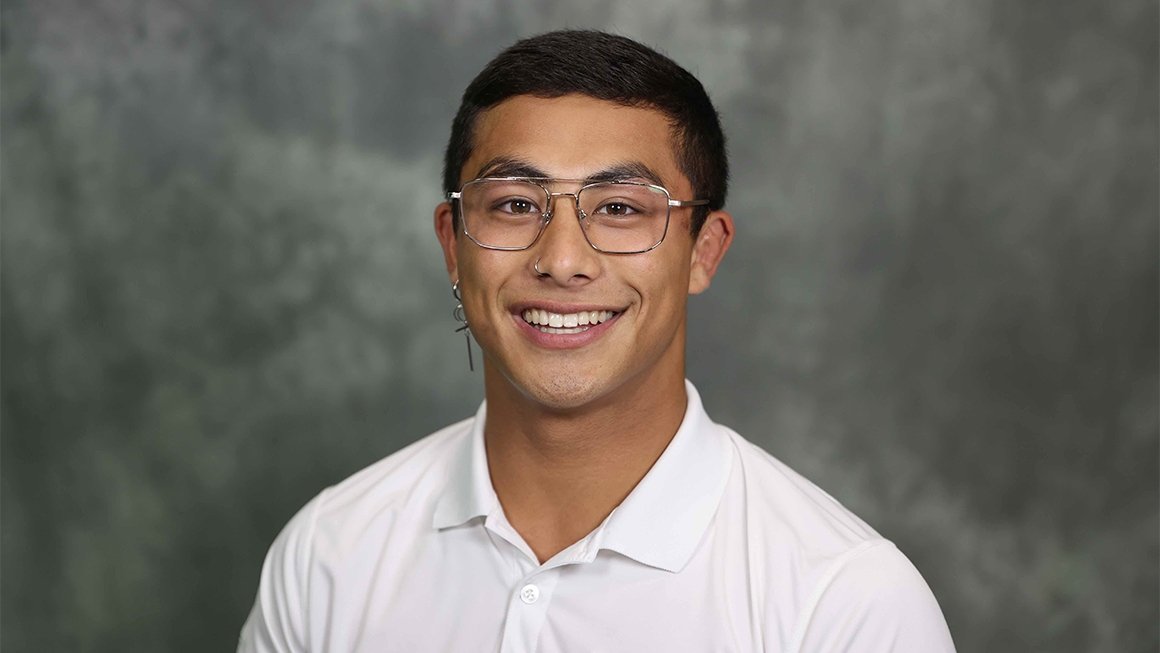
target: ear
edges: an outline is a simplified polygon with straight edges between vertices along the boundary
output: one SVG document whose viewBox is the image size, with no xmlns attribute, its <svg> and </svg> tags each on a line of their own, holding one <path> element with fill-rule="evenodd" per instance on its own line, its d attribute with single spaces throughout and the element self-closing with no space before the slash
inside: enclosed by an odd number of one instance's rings
<svg viewBox="0 0 1160 653">
<path fill-rule="evenodd" d="M 442 202 L 436 208 L 434 214 L 434 228 L 442 249 L 450 282 L 454 284 L 459 278 L 457 260 L 457 231 L 453 223 L 453 210 L 450 202 Z"/>
<path fill-rule="evenodd" d="M 699 294 L 707 289 L 734 237 L 734 223 L 730 214 L 724 211 L 715 211 L 710 213 L 697 236 L 693 246 L 689 284 L 689 294 Z"/>
</svg>

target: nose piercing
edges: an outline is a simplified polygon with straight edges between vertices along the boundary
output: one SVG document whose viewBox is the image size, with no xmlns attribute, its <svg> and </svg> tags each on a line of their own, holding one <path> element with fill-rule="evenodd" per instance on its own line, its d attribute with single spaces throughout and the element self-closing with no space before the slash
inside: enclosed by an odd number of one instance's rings
<svg viewBox="0 0 1160 653">
<path fill-rule="evenodd" d="M 533 266 L 534 271 L 541 276 L 545 276 L 543 275 L 547 274 L 540 270 L 538 266 L 540 261 L 540 258 L 538 257 L 535 262 Z"/>
</svg>

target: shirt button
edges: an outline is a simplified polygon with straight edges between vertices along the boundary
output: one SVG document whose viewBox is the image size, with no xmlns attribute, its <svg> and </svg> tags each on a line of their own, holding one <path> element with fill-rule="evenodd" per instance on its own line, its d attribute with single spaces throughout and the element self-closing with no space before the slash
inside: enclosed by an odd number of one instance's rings
<svg viewBox="0 0 1160 653">
<path fill-rule="evenodd" d="M 526 584 L 520 591 L 520 599 L 526 604 L 534 604 L 538 599 L 540 595 L 540 590 L 535 584 Z"/>
</svg>

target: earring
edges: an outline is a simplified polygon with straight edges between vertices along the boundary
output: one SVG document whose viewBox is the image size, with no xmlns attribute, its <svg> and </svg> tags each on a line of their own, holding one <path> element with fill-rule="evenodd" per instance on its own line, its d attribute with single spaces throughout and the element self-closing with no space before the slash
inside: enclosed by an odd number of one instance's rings
<svg viewBox="0 0 1160 653">
<path fill-rule="evenodd" d="M 459 282 L 457 279 L 453 284 L 452 289 L 453 296 L 457 302 L 457 305 L 453 311 L 453 316 L 455 320 L 463 324 L 454 331 L 457 333 L 462 332 L 464 333 L 469 363 L 469 370 L 474 372 L 472 350 L 470 336 L 470 328 L 466 318 L 458 288 Z"/>
</svg>

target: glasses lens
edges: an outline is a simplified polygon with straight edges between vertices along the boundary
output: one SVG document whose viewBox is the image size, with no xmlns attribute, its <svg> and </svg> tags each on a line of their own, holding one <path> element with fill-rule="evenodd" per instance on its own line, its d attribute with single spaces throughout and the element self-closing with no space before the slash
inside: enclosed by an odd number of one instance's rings
<svg viewBox="0 0 1160 653">
<path fill-rule="evenodd" d="M 522 248 L 531 245 L 539 234 L 548 197 L 544 189 L 532 183 L 521 181 L 499 180 L 479 180 L 466 183 L 461 192 L 461 216 L 467 234 L 480 245 L 501 248 Z"/>
<path fill-rule="evenodd" d="M 609 183 L 585 187 L 579 194 L 579 204 L 585 215 L 584 224 L 589 241 L 596 248 L 609 253 L 627 253 L 644 251 L 655 247 L 664 238 L 669 213 L 668 194 L 661 188 L 643 184 Z"/>
</svg>

